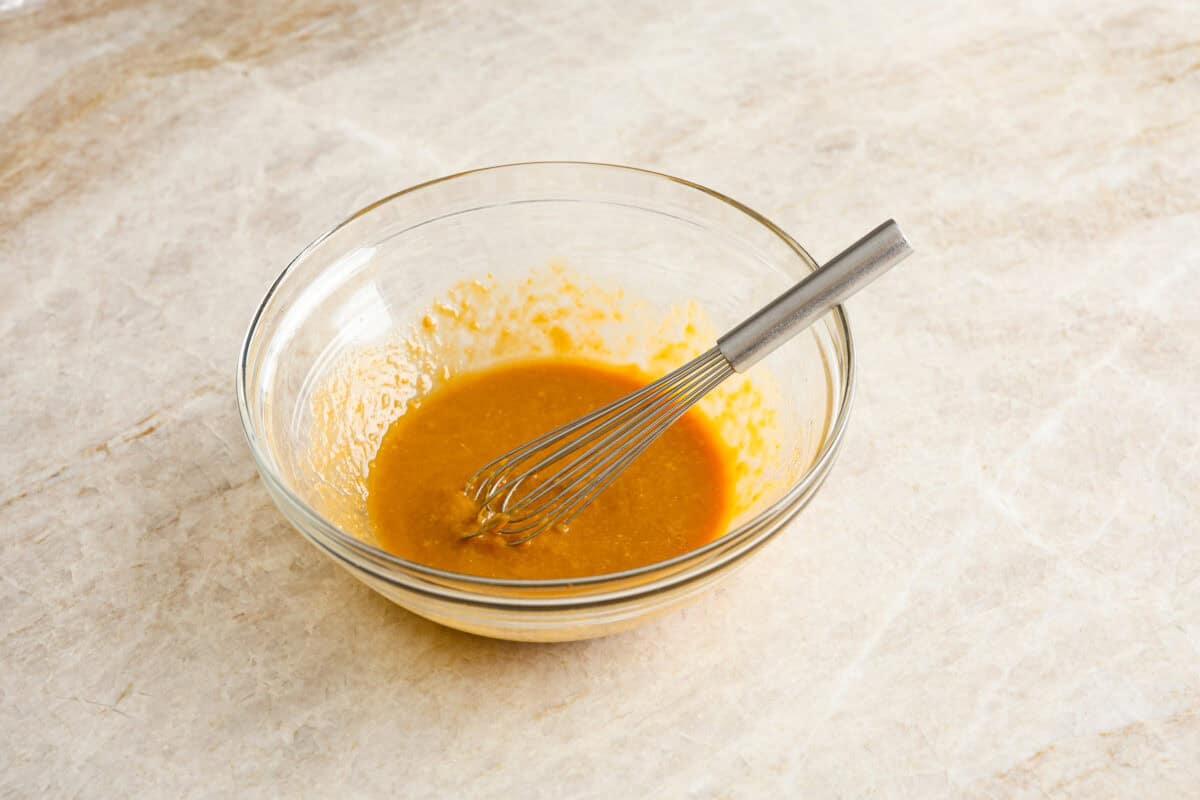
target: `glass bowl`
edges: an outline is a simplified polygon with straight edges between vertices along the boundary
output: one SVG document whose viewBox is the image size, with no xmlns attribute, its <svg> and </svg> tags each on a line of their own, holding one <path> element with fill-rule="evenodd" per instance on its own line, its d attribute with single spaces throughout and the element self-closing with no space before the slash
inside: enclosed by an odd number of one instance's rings
<svg viewBox="0 0 1200 800">
<path fill-rule="evenodd" d="M 845 430 L 854 384 L 852 342 L 845 313 L 841 306 L 755 367 L 769 374 L 787 403 L 780 420 L 781 480 L 719 539 L 679 557 L 625 572 L 564 580 L 502 580 L 445 572 L 394 556 L 321 514 L 321 474 L 303 454 L 312 446 L 307 428 L 314 388 L 344 353 L 382 341 L 421 313 L 432 299 L 455 282 L 490 273 L 503 278 L 555 259 L 566 259 L 574 270 L 665 306 L 694 300 L 723 331 L 817 267 L 812 258 L 782 230 L 750 209 L 710 189 L 666 175 L 623 166 L 569 162 L 545 162 L 498 166 L 461 173 L 409 188 L 366 207 L 307 246 L 273 282 L 250 325 L 238 363 L 237 392 L 242 424 L 263 481 L 282 513 L 309 540 L 364 583 L 410 611 L 453 628 L 491 637 L 532 641 L 561 641 L 594 637 L 626 629 L 676 607 L 708 589 L 781 531 L 811 500 L 828 475 Z M 357 424 L 349 410 L 345 425 Z"/>
</svg>

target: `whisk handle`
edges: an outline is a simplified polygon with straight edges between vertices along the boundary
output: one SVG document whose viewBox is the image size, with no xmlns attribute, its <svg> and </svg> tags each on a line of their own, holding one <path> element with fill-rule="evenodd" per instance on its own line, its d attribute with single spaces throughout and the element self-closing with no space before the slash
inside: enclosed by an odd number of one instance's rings
<svg viewBox="0 0 1200 800">
<path fill-rule="evenodd" d="M 850 297 L 910 254 L 912 249 L 894 220 L 888 220 L 718 339 L 716 344 L 737 372 L 742 372 L 776 349 L 781 344 L 809 326 L 827 311 Z"/>
</svg>

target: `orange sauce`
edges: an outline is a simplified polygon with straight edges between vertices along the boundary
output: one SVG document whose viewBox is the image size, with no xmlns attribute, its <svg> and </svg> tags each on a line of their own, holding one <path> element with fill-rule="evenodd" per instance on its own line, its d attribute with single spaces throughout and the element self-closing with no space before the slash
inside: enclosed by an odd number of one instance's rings
<svg viewBox="0 0 1200 800">
<path fill-rule="evenodd" d="M 384 548 L 404 558 L 448 571 L 499 578 L 542 579 L 579 577 L 621 571 L 674 557 L 707 543 L 725 531 L 733 509 L 732 457 L 708 417 L 694 407 L 671 427 L 564 530 L 553 529 L 525 544 L 510 546 L 496 533 L 463 540 L 462 534 L 477 527 L 477 509 L 463 491 L 470 476 L 491 459 L 528 440 L 644 385 L 650 379 L 636 368 L 619 368 L 568 359 L 546 359 L 505 365 L 449 379 L 390 425 L 370 466 L 367 482 L 367 509 L 374 535 Z"/>
</svg>

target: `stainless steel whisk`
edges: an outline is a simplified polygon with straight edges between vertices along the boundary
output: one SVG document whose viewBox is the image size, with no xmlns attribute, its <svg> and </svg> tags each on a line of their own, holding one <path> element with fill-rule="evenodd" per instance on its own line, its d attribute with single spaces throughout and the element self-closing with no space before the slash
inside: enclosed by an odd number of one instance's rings
<svg viewBox="0 0 1200 800">
<path fill-rule="evenodd" d="M 553 527 L 569 523 L 621 474 L 624 469 L 690 408 L 734 372 L 741 373 L 910 254 L 910 246 L 894 221 L 888 220 L 718 339 L 716 346 L 671 373 L 626 396 L 528 442 L 487 463 L 468 480 L 466 491 L 480 507 L 480 527 L 464 535 L 464 539 L 487 533 L 498 533 L 513 545 L 524 543 Z M 521 486 L 532 483 L 524 493 Z"/>
</svg>

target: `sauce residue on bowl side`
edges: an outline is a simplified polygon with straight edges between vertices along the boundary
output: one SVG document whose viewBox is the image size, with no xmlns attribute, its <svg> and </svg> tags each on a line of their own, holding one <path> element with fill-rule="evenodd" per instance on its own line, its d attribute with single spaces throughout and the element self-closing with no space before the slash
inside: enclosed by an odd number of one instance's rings
<svg viewBox="0 0 1200 800">
<path fill-rule="evenodd" d="M 353 536 L 407 559 L 462 574 L 520 578 L 571 578 L 646 565 L 693 550 L 738 526 L 807 464 L 792 463 L 801 453 L 780 449 L 781 393 L 765 368 L 727 379 L 678 422 L 666 438 L 634 463 L 630 489 L 674 472 L 673 488 L 628 511 L 620 529 L 609 524 L 609 508 L 627 493 L 615 484 L 566 531 L 538 537 L 527 545 L 511 548 L 493 534 L 463 544 L 457 540 L 475 510 L 461 493 L 468 477 L 493 456 L 647 383 L 711 347 L 718 331 L 703 310 L 690 300 L 663 306 L 556 264 L 501 279 L 490 275 L 454 283 L 376 340 L 322 356 L 310 377 L 309 401 L 293 424 L 307 429 L 307 444 L 283 470 L 320 513 Z M 485 406 L 493 406 L 521 422 L 510 426 L 487 423 Z M 572 384 L 538 408 L 530 392 Z M 421 419 L 435 420 L 438 433 L 419 435 Z M 363 313 L 346 323 L 376 325 L 379 318 Z M 448 450 L 472 448 L 459 462 Z M 463 429 L 437 422 L 443 413 Z M 536 380 L 525 371 L 541 370 Z"/>
</svg>

